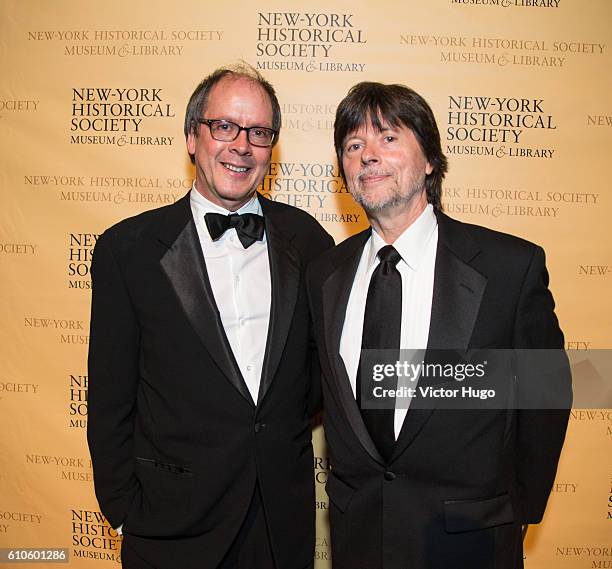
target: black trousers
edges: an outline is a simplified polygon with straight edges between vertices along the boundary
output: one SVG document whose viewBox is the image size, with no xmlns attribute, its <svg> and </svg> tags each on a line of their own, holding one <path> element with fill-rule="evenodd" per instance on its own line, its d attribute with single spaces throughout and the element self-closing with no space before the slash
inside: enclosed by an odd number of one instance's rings
<svg viewBox="0 0 612 569">
<path fill-rule="evenodd" d="M 202 569 L 276 569 L 274 561 L 260 493 L 259 485 L 256 485 L 249 508 L 242 525 L 230 547 L 220 564 L 215 568 L 202 566 Z M 169 540 L 146 538 L 124 534 L 121 553 L 122 565 L 123 569 L 181 569 L 177 564 L 177 559 L 186 558 L 196 561 L 201 555 L 201 544 L 198 538 L 175 539 Z"/>
</svg>

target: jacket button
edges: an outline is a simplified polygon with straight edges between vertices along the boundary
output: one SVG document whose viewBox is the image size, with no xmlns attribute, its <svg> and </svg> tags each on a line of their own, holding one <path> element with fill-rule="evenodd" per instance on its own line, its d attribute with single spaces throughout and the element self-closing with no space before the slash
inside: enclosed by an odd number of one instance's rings
<svg viewBox="0 0 612 569">
<path fill-rule="evenodd" d="M 396 476 L 393 472 L 389 471 L 385 471 L 384 476 L 385 480 L 389 481 L 393 481 L 396 477 Z"/>
<path fill-rule="evenodd" d="M 258 433 L 264 430 L 266 426 L 266 424 L 264 423 L 256 422 L 254 428 L 255 432 Z"/>
</svg>

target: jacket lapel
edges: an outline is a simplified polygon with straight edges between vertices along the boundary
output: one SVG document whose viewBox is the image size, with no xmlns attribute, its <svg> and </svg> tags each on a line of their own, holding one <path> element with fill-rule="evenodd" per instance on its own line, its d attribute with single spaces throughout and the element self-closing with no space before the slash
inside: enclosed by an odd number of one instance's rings
<svg viewBox="0 0 612 569">
<path fill-rule="evenodd" d="M 168 215 L 159 235 L 159 239 L 168 249 L 159 262 L 172 285 L 188 320 L 210 355 L 224 375 L 243 397 L 253 406 L 253 401 L 235 359 L 224 330 L 209 280 L 195 224 L 192 215 L 188 194 L 168 210 Z"/>
<path fill-rule="evenodd" d="M 299 253 L 291 243 L 295 233 L 290 233 L 290 228 L 282 227 L 275 221 L 275 214 L 274 207 L 265 198 L 259 197 L 264 215 L 270 267 L 272 295 L 271 299 L 270 318 L 258 398 L 258 405 L 263 400 L 271 385 L 282 356 L 293 317 L 300 284 L 301 264 Z"/>
<path fill-rule="evenodd" d="M 322 291 L 323 305 L 323 319 L 326 349 L 330 362 L 334 381 L 343 407 L 350 425 L 358 439 L 370 456 L 379 463 L 385 463 L 372 440 L 363 419 L 351 387 L 349 378 L 343 361 L 339 353 L 341 336 L 348 302 L 354 279 L 364 246 L 372 231 L 368 228 L 343 244 L 342 256 L 337 261 L 337 267 L 324 282 Z"/>
<path fill-rule="evenodd" d="M 481 250 L 462 224 L 438 212 L 438 241 L 435 268 L 431 318 L 427 349 L 432 350 L 467 350 L 487 282 L 486 277 L 472 267 L 469 263 Z M 433 412 L 433 408 L 423 409 L 411 407 L 408 412 L 394 450 L 392 460 L 400 455 L 419 433 Z"/>
<path fill-rule="evenodd" d="M 442 214 L 438 214 L 438 222 L 439 234 L 435 269 L 433 299 L 428 342 L 428 349 L 450 349 L 463 350 L 467 349 L 474 327 L 487 282 L 487 278 L 469 264 L 480 251 L 478 246 L 463 225 Z"/>
</svg>

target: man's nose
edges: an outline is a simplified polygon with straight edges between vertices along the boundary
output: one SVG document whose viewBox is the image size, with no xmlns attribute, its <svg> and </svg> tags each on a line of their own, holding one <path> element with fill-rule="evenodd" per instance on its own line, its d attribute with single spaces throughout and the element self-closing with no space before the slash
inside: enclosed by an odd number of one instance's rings
<svg viewBox="0 0 612 569">
<path fill-rule="evenodd" d="M 242 155 L 246 155 L 251 153 L 252 149 L 250 144 L 248 140 L 248 134 L 246 130 L 241 130 L 235 140 L 229 143 L 229 150 Z"/>
<path fill-rule="evenodd" d="M 378 163 L 380 159 L 376 148 L 372 145 L 365 145 L 362 152 L 361 157 L 361 161 L 363 165 L 370 165 Z"/>
</svg>

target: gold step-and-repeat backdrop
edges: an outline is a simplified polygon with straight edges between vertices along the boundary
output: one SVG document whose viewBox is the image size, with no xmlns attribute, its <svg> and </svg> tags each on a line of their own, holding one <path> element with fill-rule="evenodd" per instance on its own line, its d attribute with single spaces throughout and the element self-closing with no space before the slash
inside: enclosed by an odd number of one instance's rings
<svg viewBox="0 0 612 569">
<path fill-rule="evenodd" d="M 2 0 L 0 4 L 0 193 L 0 248 L 2 325 L 0 329 L 0 547 L 64 547 L 69 549 L 71 567 L 101 569 L 119 564 L 120 538 L 106 524 L 97 507 L 85 434 L 87 418 L 87 369 L 91 254 L 98 235 L 117 220 L 176 201 L 190 188 L 193 172 L 184 147 L 182 120 L 187 100 L 195 85 L 214 68 L 243 59 L 259 69 L 276 87 L 283 110 L 283 131 L 261 191 L 269 198 L 304 208 L 339 241 L 367 226 L 363 211 L 353 203 L 339 176 L 331 141 L 335 106 L 353 84 L 365 80 L 405 83 L 424 95 L 436 113 L 450 168 L 442 199 L 449 215 L 525 237 L 544 246 L 559 317 L 570 349 L 585 350 L 610 348 L 612 267 L 610 178 L 612 118 L 611 86 L 612 4 L 609 0 L 412 0 L 406 2 L 322 0 L 213 2 L 209 0 L 106 0 L 100 3 L 77 0 Z M 612 567 L 612 412 L 608 409 L 574 410 L 555 486 L 543 524 L 529 528 L 526 543 L 527 569 Z M 324 486 L 328 469 L 322 431 L 315 431 L 318 528 L 316 568 L 331 567 Z"/>
</svg>

